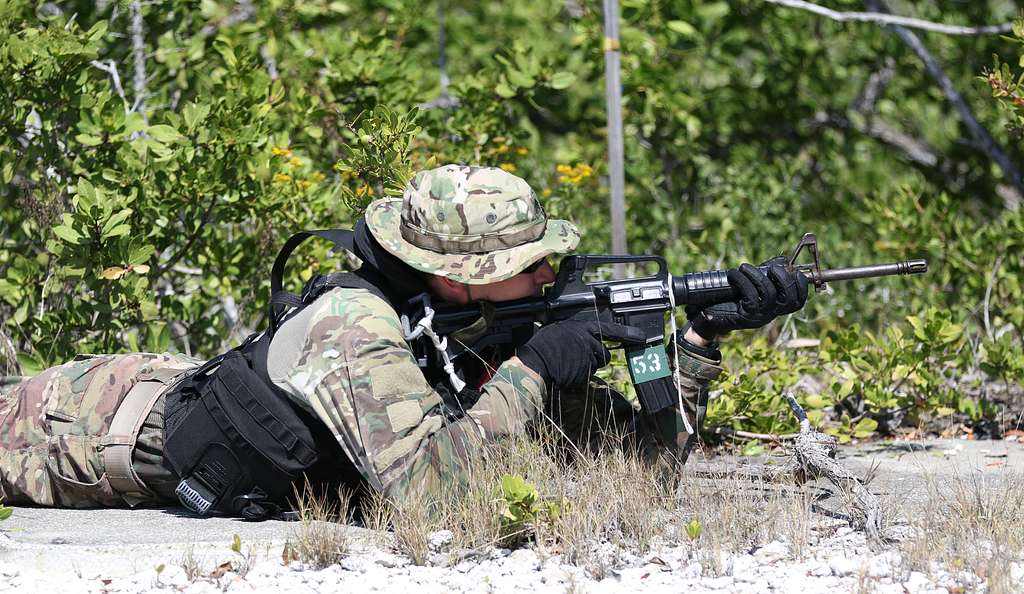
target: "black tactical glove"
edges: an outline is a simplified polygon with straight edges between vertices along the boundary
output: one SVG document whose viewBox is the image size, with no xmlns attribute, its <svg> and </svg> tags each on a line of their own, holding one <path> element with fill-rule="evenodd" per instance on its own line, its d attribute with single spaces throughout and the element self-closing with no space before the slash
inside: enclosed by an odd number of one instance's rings
<svg viewBox="0 0 1024 594">
<path fill-rule="evenodd" d="M 561 387 L 584 385 L 596 370 L 607 365 L 611 354 L 601 341 L 630 342 L 642 342 L 646 338 L 640 329 L 614 323 L 591 321 L 586 322 L 569 320 L 554 323 L 540 328 L 517 352 L 517 356 L 526 366 L 535 371 L 549 384 Z"/>
<path fill-rule="evenodd" d="M 804 306 L 808 291 L 808 279 L 799 271 L 791 272 L 786 267 L 787 261 L 784 256 L 778 256 L 761 264 L 760 268 L 744 263 L 737 269 L 729 269 L 726 274 L 730 284 L 741 296 L 739 301 L 708 306 L 702 309 L 696 306 L 688 306 L 685 311 L 694 331 L 699 335 L 709 341 L 736 329 L 752 329 L 762 327 L 778 316 L 795 312 Z M 766 268 L 767 274 L 759 269 Z"/>
</svg>

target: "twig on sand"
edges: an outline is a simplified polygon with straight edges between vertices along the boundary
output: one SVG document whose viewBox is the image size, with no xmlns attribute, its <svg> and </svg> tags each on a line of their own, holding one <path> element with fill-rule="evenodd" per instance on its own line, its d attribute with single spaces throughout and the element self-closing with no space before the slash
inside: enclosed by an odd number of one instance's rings
<svg viewBox="0 0 1024 594">
<path fill-rule="evenodd" d="M 861 525 L 870 541 L 874 543 L 884 542 L 881 504 L 878 498 L 866 488 L 862 481 L 837 461 L 835 457 L 838 444 L 834 437 L 824 434 L 812 428 L 803 409 L 796 400 L 792 392 L 784 394 L 790 407 L 800 422 L 800 432 L 793 444 L 793 458 L 779 469 L 778 475 L 794 473 L 799 477 L 812 479 L 819 478 L 826 478 L 842 491 L 851 495 L 851 502 L 861 520 Z"/>
</svg>

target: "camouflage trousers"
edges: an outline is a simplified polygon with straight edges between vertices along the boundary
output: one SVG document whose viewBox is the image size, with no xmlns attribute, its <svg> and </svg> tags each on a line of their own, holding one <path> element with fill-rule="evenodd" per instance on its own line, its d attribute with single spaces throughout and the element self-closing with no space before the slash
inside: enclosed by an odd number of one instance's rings
<svg viewBox="0 0 1024 594">
<path fill-rule="evenodd" d="M 163 460 L 162 397 L 155 396 L 127 425 L 133 428 L 129 436 L 114 436 L 110 434 L 117 413 L 132 389 L 141 386 L 141 382 L 157 379 L 163 383 L 202 362 L 180 355 L 139 353 L 124 355 L 80 356 L 66 364 L 48 369 L 36 376 L 11 386 L 9 381 L 3 382 L 0 398 L 0 488 L 5 503 L 83 508 L 88 507 L 118 507 L 157 503 L 166 500 L 176 479 Z M 127 445 L 131 451 L 131 466 L 147 488 L 139 492 L 127 493 L 115 489 L 105 466 L 110 457 L 103 451 L 118 445 Z"/>
</svg>

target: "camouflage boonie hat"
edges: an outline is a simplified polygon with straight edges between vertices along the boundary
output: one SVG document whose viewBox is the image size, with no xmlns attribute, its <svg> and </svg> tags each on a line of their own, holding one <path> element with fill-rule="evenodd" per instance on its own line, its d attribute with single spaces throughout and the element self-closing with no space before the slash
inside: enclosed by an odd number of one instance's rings
<svg viewBox="0 0 1024 594">
<path fill-rule="evenodd" d="M 511 278 L 544 256 L 572 251 L 579 243 L 579 231 L 569 221 L 549 219 L 526 181 L 499 168 L 451 165 L 417 173 L 406 188 L 403 199 L 386 198 L 371 202 L 365 213 L 365 220 L 372 234 L 386 250 L 414 268 L 467 284 L 486 284 Z"/>
</svg>

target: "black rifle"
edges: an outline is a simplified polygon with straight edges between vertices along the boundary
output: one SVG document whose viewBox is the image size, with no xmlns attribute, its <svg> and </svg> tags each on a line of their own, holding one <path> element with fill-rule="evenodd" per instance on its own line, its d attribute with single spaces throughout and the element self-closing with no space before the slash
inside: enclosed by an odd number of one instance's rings
<svg viewBox="0 0 1024 594">
<path fill-rule="evenodd" d="M 492 346 L 519 346 L 531 337 L 537 326 L 563 320 L 608 321 L 642 329 L 647 338 L 644 344 L 625 344 L 628 365 L 641 407 L 649 414 L 672 405 L 675 401 L 665 396 L 666 390 L 653 390 L 653 381 L 668 378 L 670 373 L 664 342 L 665 315 L 676 306 L 692 305 L 705 306 L 739 300 L 739 296 L 729 284 L 725 270 L 686 273 L 680 276 L 669 275 L 664 258 L 652 255 L 624 256 L 581 254 L 566 257 L 561 261 L 555 283 L 546 290 L 544 296 L 497 303 L 477 303 L 459 306 L 440 304 L 434 309 L 425 295 L 420 297 L 421 308 L 406 320 L 411 325 L 429 315 L 434 334 L 449 338 L 445 345 L 449 361 L 458 361 L 460 357 L 473 356 Z M 816 236 L 807 232 L 800 241 L 788 261 L 788 267 L 805 275 L 818 292 L 825 290 L 827 281 L 925 273 L 928 263 L 921 259 L 884 264 L 821 270 Z M 654 275 L 627 279 L 587 281 L 585 275 L 596 268 L 616 264 L 652 264 L 659 268 Z M 443 365 L 441 355 L 427 337 L 421 336 L 413 341 L 413 351 L 423 367 Z M 466 329 L 482 317 L 488 321 L 483 333 L 465 333 Z M 813 260 L 810 264 L 797 264 L 796 260 L 806 248 Z M 471 339 L 459 339 L 459 333 L 473 335 Z"/>
</svg>

